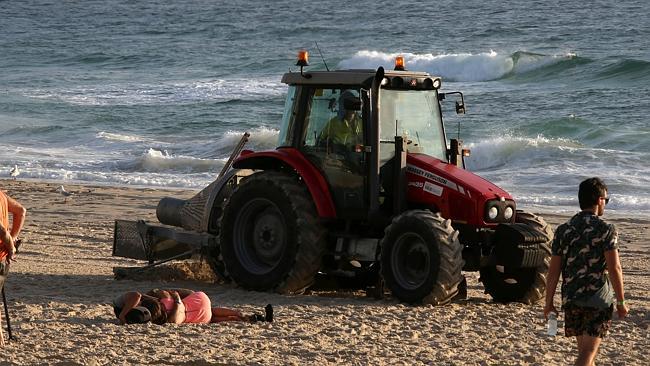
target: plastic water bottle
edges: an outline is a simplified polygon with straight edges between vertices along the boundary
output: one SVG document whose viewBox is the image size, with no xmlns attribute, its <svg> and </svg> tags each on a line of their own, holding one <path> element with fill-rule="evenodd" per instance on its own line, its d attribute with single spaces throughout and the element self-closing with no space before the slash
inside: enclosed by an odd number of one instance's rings
<svg viewBox="0 0 650 366">
<path fill-rule="evenodd" d="M 557 332 L 557 315 L 555 312 L 551 312 L 548 317 L 547 330 L 547 334 L 550 336 L 556 336 Z"/>
</svg>

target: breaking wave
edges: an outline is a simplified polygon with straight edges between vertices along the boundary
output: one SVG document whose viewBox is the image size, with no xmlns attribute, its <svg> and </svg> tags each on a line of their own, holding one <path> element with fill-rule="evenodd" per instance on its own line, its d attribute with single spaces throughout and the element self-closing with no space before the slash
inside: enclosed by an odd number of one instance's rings
<svg viewBox="0 0 650 366">
<path fill-rule="evenodd" d="M 562 55 L 544 55 L 526 52 L 517 52 L 513 54 L 501 54 L 494 51 L 474 54 L 468 53 L 435 55 L 431 54 L 397 53 L 388 53 L 364 50 L 358 52 L 353 56 L 340 62 L 339 67 L 347 69 L 374 69 L 380 66 L 392 69 L 396 55 L 403 55 L 408 69 L 416 71 L 424 71 L 434 75 L 438 75 L 449 81 L 477 82 L 495 80 L 515 75 L 523 74 L 553 65 L 569 65 L 578 57 L 574 54 L 570 53 Z"/>
</svg>

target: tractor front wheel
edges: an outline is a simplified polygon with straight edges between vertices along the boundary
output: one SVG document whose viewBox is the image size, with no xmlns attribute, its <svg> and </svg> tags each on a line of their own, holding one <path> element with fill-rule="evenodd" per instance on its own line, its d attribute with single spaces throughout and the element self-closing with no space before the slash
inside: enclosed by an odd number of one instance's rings
<svg viewBox="0 0 650 366">
<path fill-rule="evenodd" d="M 519 302 L 527 304 L 532 304 L 538 301 L 545 295 L 546 281 L 546 276 L 548 271 L 551 252 L 550 246 L 553 235 L 552 228 L 542 218 L 531 213 L 518 210 L 515 219 L 516 223 L 525 224 L 546 239 L 544 243 L 540 243 L 540 249 L 544 251 L 546 255 L 543 263 L 534 268 L 509 268 L 496 264 L 496 258 L 490 258 L 487 265 L 480 269 L 480 280 L 484 285 L 486 293 L 489 293 L 495 301 L 504 303 L 511 302 Z"/>
<path fill-rule="evenodd" d="M 312 283 L 317 272 L 320 268 L 321 260 L 325 250 L 325 231 L 320 222 L 310 195 L 306 188 L 295 176 L 273 171 L 264 171 L 251 176 L 239 185 L 226 203 L 221 221 L 220 240 L 220 249 L 225 268 L 233 281 L 244 288 L 261 291 L 274 290 L 281 293 L 293 294 L 302 292 Z"/>
<path fill-rule="evenodd" d="M 411 210 L 397 216 L 385 230 L 385 235 L 381 242 L 381 273 L 386 285 L 395 297 L 404 302 L 411 303 L 423 303 L 437 305 L 445 304 L 452 300 L 459 290 L 459 286 L 464 279 L 461 271 L 464 263 L 462 259 L 462 246 L 458 240 L 458 232 L 452 228 L 450 220 L 443 219 L 440 215 L 424 210 Z"/>
</svg>

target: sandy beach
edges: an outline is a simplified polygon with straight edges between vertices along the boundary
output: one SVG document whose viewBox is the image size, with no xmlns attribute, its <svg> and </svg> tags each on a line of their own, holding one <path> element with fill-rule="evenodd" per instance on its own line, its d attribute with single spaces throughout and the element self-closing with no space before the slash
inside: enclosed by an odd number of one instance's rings
<svg viewBox="0 0 650 366">
<path fill-rule="evenodd" d="M 75 193 L 67 199 L 55 192 L 59 184 L 18 180 L 1 180 L 0 188 L 21 202 L 28 210 L 21 251 L 6 283 L 13 332 L 17 339 L 8 343 L 0 352 L 0 365 L 122 365 L 145 364 L 188 365 L 219 364 L 286 364 L 407 365 L 430 364 L 475 365 L 560 365 L 573 363 L 576 353 L 573 338 L 546 336 L 541 303 L 531 306 L 519 304 L 496 304 L 484 293 L 476 272 L 468 273 L 468 300 L 440 307 L 404 305 L 391 298 L 380 300 L 365 297 L 362 292 L 321 292 L 298 296 L 250 292 L 216 282 L 207 265 L 194 261 L 171 262 L 136 280 L 115 280 L 113 267 L 142 266 L 143 262 L 111 256 L 114 220 L 118 218 L 155 220 L 155 207 L 162 196 L 190 197 L 194 192 L 65 184 L 67 190 Z M 598 365 L 639 365 L 648 363 L 650 339 L 650 221 L 630 218 L 607 218 L 619 227 L 621 252 L 630 316 L 624 320 L 616 320 L 597 357 Z M 216 305 L 261 313 L 264 304 L 271 303 L 276 307 L 276 321 L 270 324 L 227 323 L 203 325 L 118 325 L 110 303 L 115 296 L 127 290 L 147 290 L 156 287 L 185 287 L 206 292 Z M 567 219 L 563 216 L 543 214 L 554 227 Z"/>
</svg>

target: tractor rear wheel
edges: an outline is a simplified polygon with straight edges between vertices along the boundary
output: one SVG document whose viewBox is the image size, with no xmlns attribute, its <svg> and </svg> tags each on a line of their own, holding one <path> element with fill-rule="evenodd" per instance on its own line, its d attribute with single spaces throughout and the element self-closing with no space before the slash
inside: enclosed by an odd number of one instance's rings
<svg viewBox="0 0 650 366">
<path fill-rule="evenodd" d="M 233 176 L 223 185 L 215 198 L 211 208 L 208 229 L 209 233 L 218 237 L 220 232 L 220 224 L 219 220 L 221 219 L 225 203 L 232 193 L 237 181 L 237 176 Z M 220 247 L 218 244 L 217 246 L 208 248 L 207 253 L 206 260 L 217 278 L 224 282 L 230 282 L 231 279 L 225 267 L 221 253 Z"/>
<path fill-rule="evenodd" d="M 494 257 L 489 261 L 489 265 L 485 266 L 480 269 L 480 280 L 484 285 L 486 293 L 489 293 L 495 301 L 504 303 L 511 302 L 519 302 L 527 304 L 532 304 L 538 301 L 545 295 L 546 281 L 546 276 L 548 271 L 551 252 L 551 243 L 553 236 L 552 228 L 540 217 L 531 213 L 517 210 L 515 219 L 516 223 L 523 223 L 541 234 L 546 238 L 545 242 L 540 244 L 540 248 L 546 253 L 546 257 L 542 264 L 534 268 L 509 268 L 501 266 L 495 264 Z"/>
<path fill-rule="evenodd" d="M 273 171 L 264 171 L 252 175 L 237 187 L 225 205 L 223 215 L 220 221 L 220 246 L 221 256 L 230 277 L 239 285 L 248 289 L 264 291 L 271 290 L 288 294 L 300 293 L 313 283 L 314 278 L 320 267 L 326 246 L 325 239 L 325 230 L 320 222 L 310 194 L 307 189 L 295 176 Z"/>
<path fill-rule="evenodd" d="M 462 257 L 462 246 L 458 239 L 458 232 L 452 228 L 450 220 L 443 219 L 439 214 L 424 210 L 410 210 L 394 218 L 391 224 L 386 228 L 384 237 L 381 242 L 381 273 L 386 285 L 395 297 L 404 302 L 411 303 L 423 303 L 437 305 L 448 303 L 457 295 L 460 285 L 464 278 L 461 272 L 464 263 Z"/>
</svg>

